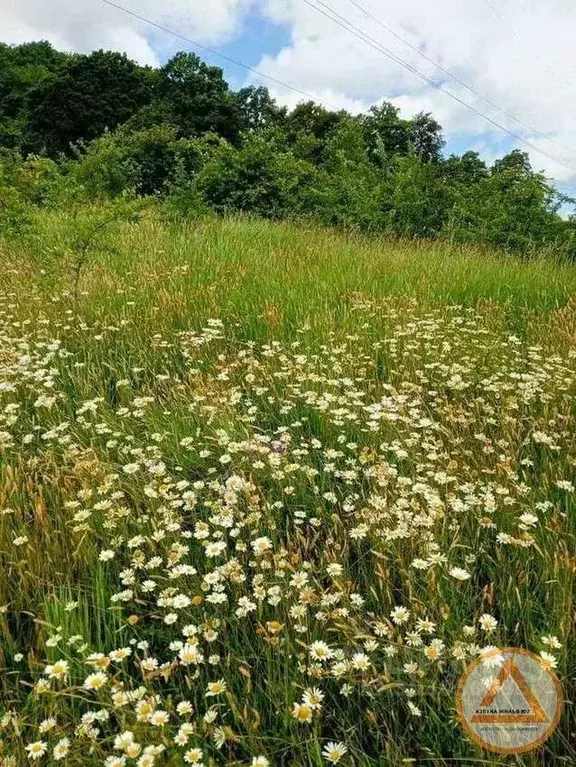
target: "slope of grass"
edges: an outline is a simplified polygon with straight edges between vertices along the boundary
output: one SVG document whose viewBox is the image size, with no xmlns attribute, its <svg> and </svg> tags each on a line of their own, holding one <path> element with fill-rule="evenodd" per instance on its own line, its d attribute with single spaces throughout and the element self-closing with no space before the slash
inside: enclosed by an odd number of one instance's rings
<svg viewBox="0 0 576 767">
<path fill-rule="evenodd" d="M 176 227 L 149 215 L 140 224 L 115 226 L 90 251 L 90 260 L 76 273 L 72 214 L 42 214 L 36 239 L 1 246 L 0 371 L 0 549 L 4 561 L 0 579 L 4 766 L 26 764 L 34 743 L 42 761 L 81 765 L 322 765 L 339 757 L 331 742 L 346 746 L 338 763 L 350 765 L 509 763 L 469 742 L 455 720 L 454 695 L 459 674 L 488 645 L 519 645 L 542 655 L 564 684 L 567 702 L 559 729 L 540 750 L 515 759 L 521 765 L 570 764 L 574 721 L 574 528 L 576 270 L 544 260 L 524 263 L 501 256 L 431 244 L 395 243 L 252 220 L 203 221 Z"/>
</svg>

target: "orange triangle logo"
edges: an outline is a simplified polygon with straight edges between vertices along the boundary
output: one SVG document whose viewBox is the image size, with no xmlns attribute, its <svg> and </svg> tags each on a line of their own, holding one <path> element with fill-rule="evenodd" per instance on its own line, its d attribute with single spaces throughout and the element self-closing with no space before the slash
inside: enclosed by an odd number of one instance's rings
<svg viewBox="0 0 576 767">
<path fill-rule="evenodd" d="M 516 724 L 541 724 L 548 723 L 548 717 L 532 692 L 525 678 L 514 662 L 513 658 L 508 658 L 502 666 L 497 676 L 479 704 L 479 708 L 489 708 L 503 687 L 505 680 L 511 677 L 522 694 L 531 712 L 527 713 L 504 712 L 500 713 L 475 713 L 471 718 L 471 723 Z"/>
</svg>

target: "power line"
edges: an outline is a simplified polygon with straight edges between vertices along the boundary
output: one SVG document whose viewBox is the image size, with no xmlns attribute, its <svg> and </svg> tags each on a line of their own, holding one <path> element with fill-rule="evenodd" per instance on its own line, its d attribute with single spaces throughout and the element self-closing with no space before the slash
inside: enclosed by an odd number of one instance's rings
<svg viewBox="0 0 576 767">
<path fill-rule="evenodd" d="M 306 4 L 356 37 L 415 75 L 435 89 L 447 95 L 455 101 L 533 151 L 542 155 L 562 166 L 572 173 L 576 173 L 576 168 L 569 165 L 563 160 L 536 146 L 518 134 L 503 125 L 447 89 L 395 54 L 369 35 L 357 27 L 344 17 L 321 0 L 315 0 L 319 5 L 314 4 L 311 0 L 302 0 Z M 326 10 L 318 6 L 323 6 Z"/>
<path fill-rule="evenodd" d="M 508 31 L 516 40 L 524 51 L 524 52 L 528 52 L 528 47 L 516 28 L 509 22 L 507 23 Z M 491 12 L 494 17 L 501 23 L 505 22 L 505 16 L 496 8 L 491 0 L 484 0 L 484 2 Z M 540 60 L 539 65 L 542 69 L 550 74 L 551 78 L 558 80 L 557 72 L 553 72 L 547 61 L 541 62 Z M 563 84 L 563 90 L 573 90 L 573 83 L 568 80 L 564 79 Z M 564 147 L 564 145 L 556 141 L 554 142 Z M 533 50 L 530 50 L 529 54 L 533 54 Z"/>
<path fill-rule="evenodd" d="M 346 30 L 401 66 L 414 74 L 435 89 L 444 93 L 457 102 L 534 151 L 561 165 L 575 174 L 576 169 L 558 157 L 536 146 L 520 135 L 512 131 L 447 89 L 440 83 L 436 82 L 387 48 L 378 41 L 366 33 L 328 5 L 322 0 L 315 0 L 319 5 L 326 9 L 329 13 L 323 10 L 309 0 L 302 0 L 309 6 Z M 530 127 L 526 126 L 529 130 L 534 131 Z M 543 137 L 548 138 L 544 133 Z M 566 147 L 570 151 L 575 151 Z"/>
<path fill-rule="evenodd" d="M 100 0 L 105 4 L 180 40 L 203 50 L 214 56 L 244 69 L 309 99 L 315 102 L 319 102 L 339 112 L 341 108 L 324 100 L 318 98 L 313 95 L 290 84 L 263 72 L 253 67 L 215 50 L 195 40 L 181 34 L 176 31 L 154 21 L 127 8 L 111 0 Z"/>
<path fill-rule="evenodd" d="M 490 9 L 494 16 L 500 20 L 503 18 L 492 2 L 491 0 L 484 0 L 485 3 L 489 9 Z"/>
<path fill-rule="evenodd" d="M 511 120 L 530 132 L 531 134 L 536 135 L 576 155 L 576 149 L 570 147 L 552 138 L 545 133 L 525 123 L 514 115 L 501 107 L 489 98 L 484 95 L 432 58 L 404 38 L 361 5 L 357 0 L 348 0 L 348 2 L 357 8 L 368 18 L 374 22 L 388 33 L 419 55 L 464 88 Z M 492 5 L 490 0 L 484 0 L 497 16 L 501 18 Z"/>
<path fill-rule="evenodd" d="M 437 90 L 441 91 L 457 102 L 532 150 L 561 165 L 575 174 L 576 169 L 568 165 L 562 160 L 535 146 L 521 136 L 510 130 L 431 79 L 410 64 L 394 54 L 376 40 L 365 33 L 340 14 L 334 11 L 321 0 L 316 1 L 329 11 L 331 15 L 308 0 L 302 0 L 308 5 L 355 36 L 415 75 Z M 111 0 L 101 0 L 101 2 L 161 31 L 209 53 L 214 56 L 244 69 L 280 86 L 305 97 L 310 100 L 322 103 L 340 112 L 340 108 L 305 91 L 229 56 L 221 53 L 193 39 L 179 33 L 174 30 L 133 11 Z"/>
</svg>

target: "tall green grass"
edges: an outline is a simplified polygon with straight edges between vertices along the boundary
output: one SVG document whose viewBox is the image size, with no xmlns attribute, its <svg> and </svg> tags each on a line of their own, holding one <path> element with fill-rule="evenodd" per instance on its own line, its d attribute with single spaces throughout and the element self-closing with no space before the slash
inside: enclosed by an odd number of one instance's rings
<svg viewBox="0 0 576 767">
<path fill-rule="evenodd" d="M 500 549 L 490 536 L 490 524 L 475 511 L 434 521 L 434 536 L 456 562 L 471 556 L 473 579 L 462 584 L 409 569 L 421 539 L 385 546 L 377 536 L 354 545 L 346 537 L 355 520 L 323 503 L 322 493 L 346 489 L 345 481 L 323 471 L 330 458 L 324 455 L 304 459 L 318 474 L 318 493 L 296 473 L 289 496 L 277 476 L 263 475 L 257 490 L 263 500 L 287 497 L 280 511 L 268 511 L 266 533 L 288 548 L 295 562 L 309 561 L 324 586 L 326 564 L 340 558 L 372 611 L 388 611 L 404 598 L 416 615 L 427 609 L 441 625 L 445 642 L 456 641 L 462 626 L 493 610 L 499 615 L 499 633 L 485 642 L 511 642 L 538 650 L 542 633 L 557 633 L 563 644 L 558 666 L 569 699 L 560 729 L 544 750 L 508 761 L 480 751 L 465 740 L 453 717 L 453 688 L 458 675 L 447 662 L 417 684 L 430 688 L 431 699 L 422 718 L 410 718 L 397 700 L 397 677 L 383 672 L 372 697 L 358 685 L 348 697 L 329 694 L 328 722 L 301 731 L 289 711 L 304 684 L 296 658 L 316 635 L 284 632 L 280 653 L 264 626 L 274 616 L 263 611 L 254 627 L 227 615 L 223 670 L 229 689 L 229 724 L 243 733 L 236 751 L 211 751 L 206 764 L 250 764 L 249 758 L 267 752 L 275 765 L 320 766 L 325 740 L 350 736 L 350 751 L 343 765 L 468 764 L 569 765 L 572 758 L 574 672 L 573 597 L 574 502 L 554 482 L 575 475 L 573 377 L 569 354 L 576 342 L 576 268 L 544 259 L 524 261 L 472 248 L 339 234 L 316 227 L 238 218 L 169 223 L 150 211 L 139 224 L 113 224 L 93 248 L 75 286 L 74 214 L 39 212 L 34 235 L 19 243 L 0 243 L 2 344 L 0 362 L 18 383 L 6 400 L 20 405 L 15 444 L 0 452 L 0 549 L 5 561 L 0 577 L 0 640 L 5 671 L 1 682 L 5 709 L 18 712 L 18 724 L 5 727 L 6 753 L 26 763 L 23 749 L 38 720 L 55 714 L 69 729 L 86 709 L 77 690 L 53 700 L 35 696 L 32 686 L 45 663 L 61 655 L 45 643 L 50 634 L 79 635 L 92 651 L 109 652 L 131 638 L 149 639 L 158 653 L 172 635 L 146 608 L 109 604 L 125 563 L 99 561 L 99 551 L 111 544 L 105 516 L 74 532 L 66 502 L 87 488 L 107 498 L 107 475 L 115 472 L 134 516 L 121 523 L 118 533 L 128 537 L 146 528 L 150 500 L 138 480 L 122 474 L 120 467 L 132 459 L 106 444 L 111 436 L 79 421 L 78 410 L 85 401 L 102 398 L 97 417 L 126 448 L 161 445 L 162 457 L 177 477 L 225 479 L 229 472 L 212 458 L 185 451 L 179 441 L 189 436 L 216 452 L 221 429 L 239 444 L 257 433 L 276 439 L 281 431 L 340 450 L 344 433 L 357 466 L 379 465 L 381 444 L 399 442 L 409 450 L 394 463 L 401 474 L 419 483 L 433 465 L 457 476 L 459 484 L 498 482 L 521 500 L 523 483 L 554 508 L 538 529 L 534 549 Z M 300 366 L 322 379 L 307 385 L 332 392 L 349 408 L 365 412 L 348 392 L 361 387 L 368 401 L 378 401 L 396 387 L 409 398 L 421 391 L 435 391 L 421 408 L 441 425 L 423 449 L 412 433 L 420 414 L 403 430 L 392 421 L 371 434 L 363 421 L 342 421 L 296 398 Z M 249 389 L 250 402 L 259 404 L 256 424 L 235 408 L 232 394 L 247 387 L 239 353 L 255 349 L 256 386 L 266 384 L 266 397 Z M 223 338 L 187 356 L 180 332 L 199 332 L 212 317 L 224 322 Z M 11 370 L 18 354 L 37 355 L 36 369 L 48 370 L 53 389 Z M 173 703 L 184 693 L 203 706 L 201 687 L 170 682 L 165 696 Z M 117 413 L 142 394 L 155 402 L 133 421 Z M 452 390 L 446 381 L 470 362 L 471 393 Z M 539 397 L 510 406 L 524 374 L 535 384 Z M 303 509 L 318 515 L 319 524 L 303 533 L 292 524 L 292 514 Z M 562 443 L 557 453 L 530 439 L 539 430 L 552 433 Z M 41 433 L 65 424 L 75 450 L 57 438 L 42 441 Z M 41 362 L 53 337 L 62 339 L 67 355 Z M 516 517 L 504 507 L 494 517 L 499 530 L 512 530 Z M 343 622 L 341 642 L 360 643 L 361 627 Z M 98 748 L 66 763 L 100 765 L 104 752 Z M 60 398 L 48 411 L 37 409 L 33 400 L 54 390 Z M 279 342 L 289 363 L 265 357 L 267 341 Z M 459 331 L 452 318 L 474 316 L 475 328 Z M 369 496 L 370 479 L 352 483 L 359 494 Z M 499 384 L 492 400 L 486 381 L 492 375 Z M 182 764 L 173 754 L 158 763 Z M 72 682 L 81 683 L 81 671 L 75 667 Z M 206 566 L 199 553 L 193 566 Z M 383 342 L 396 337 L 398 349 Z M 301 351 L 307 362 L 293 361 Z"/>
</svg>

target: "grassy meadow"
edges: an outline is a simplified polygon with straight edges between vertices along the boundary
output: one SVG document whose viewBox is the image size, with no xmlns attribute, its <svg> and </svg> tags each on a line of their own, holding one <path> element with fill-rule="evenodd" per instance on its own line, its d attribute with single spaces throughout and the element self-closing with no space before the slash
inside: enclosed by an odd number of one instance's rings
<svg viewBox="0 0 576 767">
<path fill-rule="evenodd" d="M 239 218 L 172 224 L 149 212 L 139 223 L 117 223 L 79 257 L 72 212 L 40 212 L 36 236 L 0 246 L 0 765 L 11 767 L 30 763 L 119 767 L 249 765 L 257 767 L 448 765 L 574 765 L 576 672 L 574 633 L 576 434 L 576 268 L 543 259 L 526 261 L 461 247 L 370 239 L 308 227 Z M 559 727 L 542 748 L 522 756 L 503 757 L 483 751 L 466 738 L 455 717 L 454 694 L 463 669 L 487 647 L 510 645 L 531 649 L 560 677 L 567 701 Z"/>
</svg>

